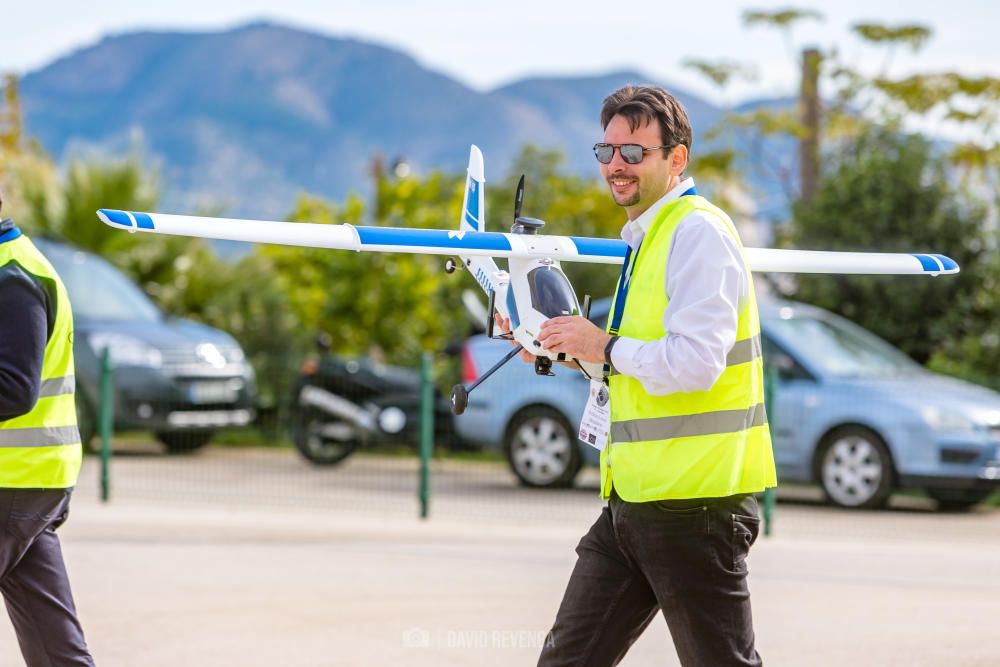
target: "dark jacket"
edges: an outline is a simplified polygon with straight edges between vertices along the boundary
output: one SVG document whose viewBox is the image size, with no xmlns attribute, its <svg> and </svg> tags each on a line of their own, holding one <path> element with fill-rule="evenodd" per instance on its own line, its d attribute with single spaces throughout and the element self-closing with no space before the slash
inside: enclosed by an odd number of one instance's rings
<svg viewBox="0 0 1000 667">
<path fill-rule="evenodd" d="M 30 412 L 38 400 L 45 349 L 49 337 L 51 297 L 39 280 L 14 261 L 0 267 L 0 421 L 11 419 Z M 0 224 L 0 243 L 16 236 L 17 228 L 11 220 L 3 220 Z"/>
</svg>

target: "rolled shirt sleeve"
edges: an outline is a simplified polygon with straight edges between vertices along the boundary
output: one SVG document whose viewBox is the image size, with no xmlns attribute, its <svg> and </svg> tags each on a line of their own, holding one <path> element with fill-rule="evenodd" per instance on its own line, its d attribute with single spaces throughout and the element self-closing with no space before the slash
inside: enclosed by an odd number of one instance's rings
<svg viewBox="0 0 1000 667">
<path fill-rule="evenodd" d="M 650 395 L 664 395 L 676 392 L 704 391 L 710 389 L 726 367 L 726 358 L 736 339 L 739 312 L 749 294 L 749 277 L 737 242 L 722 220 L 708 212 L 695 211 L 677 225 L 668 258 L 665 287 L 669 301 L 662 318 L 667 336 L 648 342 L 622 336 L 612 349 L 611 360 L 617 372 L 636 378 Z"/>
</svg>

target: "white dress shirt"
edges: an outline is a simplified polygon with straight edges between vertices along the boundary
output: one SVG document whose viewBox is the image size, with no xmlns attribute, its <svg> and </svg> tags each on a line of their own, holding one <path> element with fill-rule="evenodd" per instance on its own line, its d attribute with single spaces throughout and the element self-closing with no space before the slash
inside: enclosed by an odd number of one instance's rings
<svg viewBox="0 0 1000 667">
<path fill-rule="evenodd" d="M 618 372 L 638 379 L 647 393 L 654 395 L 709 390 L 726 368 L 726 358 L 736 339 L 738 315 L 749 296 L 749 277 L 737 243 L 724 222 L 716 215 L 703 211 L 693 211 L 676 226 L 667 261 L 665 288 L 669 303 L 663 314 L 663 326 L 668 335 L 658 340 L 646 342 L 621 336 L 612 349 L 611 361 Z M 633 221 L 627 222 L 621 233 L 622 238 L 635 252 L 652 222 L 663 206 L 694 186 L 694 180 L 688 177 Z"/>
</svg>

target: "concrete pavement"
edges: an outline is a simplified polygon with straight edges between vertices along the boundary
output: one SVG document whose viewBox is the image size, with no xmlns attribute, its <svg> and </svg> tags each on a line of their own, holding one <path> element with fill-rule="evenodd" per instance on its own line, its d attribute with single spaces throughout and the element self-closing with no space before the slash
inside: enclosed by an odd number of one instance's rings
<svg viewBox="0 0 1000 667">
<path fill-rule="evenodd" d="M 60 531 L 82 620 L 98 665 L 225 665 L 368 666 L 533 665 L 575 558 L 573 548 L 601 507 L 594 491 L 551 493 L 517 489 L 501 467 L 474 463 L 438 463 L 432 518 L 424 523 L 416 518 L 414 463 L 403 458 L 357 457 L 337 469 L 315 469 L 287 451 L 212 449 L 192 457 L 126 456 L 115 459 L 113 502 L 104 506 L 97 500 L 95 460 L 88 458 L 68 524 Z M 775 537 L 759 540 L 749 559 L 759 648 L 768 666 L 1000 665 L 994 634 L 1000 615 L 1000 511 L 988 509 L 965 515 L 937 514 L 921 499 L 899 499 L 893 511 L 845 512 L 804 501 L 779 503 Z M 628 666 L 678 664 L 661 617 L 647 630 L 622 664 Z M 22 664 L 9 623 L 0 622 L 0 665 Z"/>
</svg>

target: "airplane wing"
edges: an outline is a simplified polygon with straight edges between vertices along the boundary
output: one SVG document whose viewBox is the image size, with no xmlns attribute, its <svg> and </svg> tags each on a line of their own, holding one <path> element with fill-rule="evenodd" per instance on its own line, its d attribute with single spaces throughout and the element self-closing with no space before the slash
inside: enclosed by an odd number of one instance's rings
<svg viewBox="0 0 1000 667">
<path fill-rule="evenodd" d="M 97 214 L 103 222 L 114 228 L 128 231 L 298 246 L 351 250 L 361 252 L 394 252 L 472 257 L 481 256 L 509 258 L 549 257 L 562 261 L 621 264 L 625 253 L 625 244 L 622 240 L 572 236 L 530 235 L 479 231 L 419 229 L 249 220 L 136 212 L 100 208 Z M 851 274 L 914 274 L 937 275 L 958 273 L 960 269 L 955 261 L 940 254 L 870 253 L 793 250 L 785 249 L 745 248 L 751 270 L 762 272 Z"/>
</svg>

